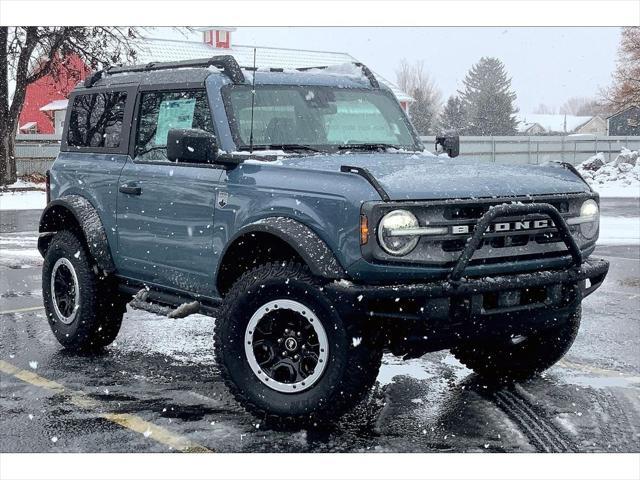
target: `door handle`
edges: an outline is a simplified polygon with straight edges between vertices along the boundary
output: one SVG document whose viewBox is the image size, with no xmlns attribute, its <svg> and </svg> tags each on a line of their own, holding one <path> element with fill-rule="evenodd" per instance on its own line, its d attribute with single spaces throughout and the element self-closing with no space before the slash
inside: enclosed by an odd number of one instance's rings
<svg viewBox="0 0 640 480">
<path fill-rule="evenodd" d="M 130 195 L 141 195 L 142 191 L 142 188 L 133 184 L 124 184 L 119 187 L 119 192 Z"/>
</svg>

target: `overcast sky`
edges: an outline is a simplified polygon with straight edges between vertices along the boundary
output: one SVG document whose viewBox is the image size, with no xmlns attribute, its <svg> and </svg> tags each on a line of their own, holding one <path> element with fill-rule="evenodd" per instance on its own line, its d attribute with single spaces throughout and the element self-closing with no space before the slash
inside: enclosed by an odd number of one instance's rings
<svg viewBox="0 0 640 480">
<path fill-rule="evenodd" d="M 411 61 L 423 60 L 426 68 L 442 92 L 445 99 L 459 88 L 467 70 L 482 56 L 495 56 L 502 60 L 512 78 L 512 86 L 517 95 L 517 104 L 522 113 L 531 112 L 540 102 L 557 108 L 568 98 L 574 96 L 595 96 L 600 88 L 608 85 L 614 68 L 620 32 L 618 28 L 594 27 L 529 27 L 515 28 L 459 27 L 240 27 L 233 34 L 233 43 L 251 45 L 348 52 L 378 73 L 390 80 L 395 81 L 397 67 L 403 57 Z M 152 36 L 177 38 L 175 32 L 164 30 L 152 33 Z M 193 33 L 195 40 L 201 39 L 201 33 Z"/>
</svg>

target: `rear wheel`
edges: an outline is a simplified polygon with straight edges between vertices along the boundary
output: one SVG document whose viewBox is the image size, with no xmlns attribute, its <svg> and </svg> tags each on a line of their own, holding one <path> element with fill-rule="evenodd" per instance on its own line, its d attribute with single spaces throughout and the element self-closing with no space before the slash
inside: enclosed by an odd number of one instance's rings
<svg viewBox="0 0 640 480">
<path fill-rule="evenodd" d="M 83 243 L 75 233 L 68 231 L 62 231 L 56 234 L 45 254 L 42 279 L 43 285 L 43 298 L 49 324 L 58 341 L 65 347 L 74 350 L 82 350 L 99 349 L 111 343 L 117 336 L 126 307 L 126 299 L 118 293 L 115 283 L 110 279 L 100 279 L 95 271 L 92 260 Z"/>
<path fill-rule="evenodd" d="M 486 379 L 501 382 L 524 380 L 533 376 L 549 368 L 561 359 L 567 352 L 573 343 L 579 330 L 581 315 L 581 308 L 579 305 L 559 326 L 524 335 L 518 335 L 508 338 L 459 347 L 452 349 L 452 353 L 464 364 L 478 374 Z"/>
<path fill-rule="evenodd" d="M 358 326 L 344 323 L 322 291 L 322 287 L 318 280 L 311 276 L 307 268 L 297 263 L 269 263 L 261 266 L 243 275 L 227 294 L 223 308 L 216 324 L 216 357 L 224 379 L 237 400 L 249 411 L 275 425 L 285 426 L 318 423 L 338 417 L 359 402 L 375 381 L 381 361 L 382 349 L 372 336 L 365 335 Z"/>
</svg>

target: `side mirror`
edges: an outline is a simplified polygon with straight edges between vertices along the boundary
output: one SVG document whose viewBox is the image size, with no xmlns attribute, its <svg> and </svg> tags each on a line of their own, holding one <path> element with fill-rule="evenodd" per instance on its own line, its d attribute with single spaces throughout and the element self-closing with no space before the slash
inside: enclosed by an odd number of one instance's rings
<svg viewBox="0 0 640 480">
<path fill-rule="evenodd" d="M 218 149 L 215 135 L 209 132 L 203 130 L 193 129 L 169 129 L 167 139 L 167 158 L 173 162 L 200 163 L 214 163 L 218 155 Z"/>
<path fill-rule="evenodd" d="M 457 157 L 459 155 L 460 147 L 459 135 L 453 135 L 451 136 L 437 136 L 435 142 L 436 153 L 445 153 L 451 158 Z"/>
</svg>

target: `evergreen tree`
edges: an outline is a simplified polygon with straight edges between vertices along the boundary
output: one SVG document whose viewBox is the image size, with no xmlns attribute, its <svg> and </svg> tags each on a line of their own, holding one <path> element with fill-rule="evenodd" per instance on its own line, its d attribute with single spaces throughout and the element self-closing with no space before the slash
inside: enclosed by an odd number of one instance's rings
<svg viewBox="0 0 640 480">
<path fill-rule="evenodd" d="M 484 57 L 469 70 L 463 82 L 465 88 L 459 92 L 466 118 L 467 129 L 465 133 L 469 135 L 515 135 L 517 131 L 517 121 L 515 117 L 517 110 L 514 105 L 516 95 L 511 89 L 511 80 L 507 75 L 504 65 L 499 59 L 491 57 Z"/>
<path fill-rule="evenodd" d="M 455 133 L 459 135 L 466 133 L 466 123 L 462 100 L 457 96 L 454 95 L 450 96 L 445 105 L 441 114 L 439 122 L 440 131 L 444 133 Z"/>
</svg>

